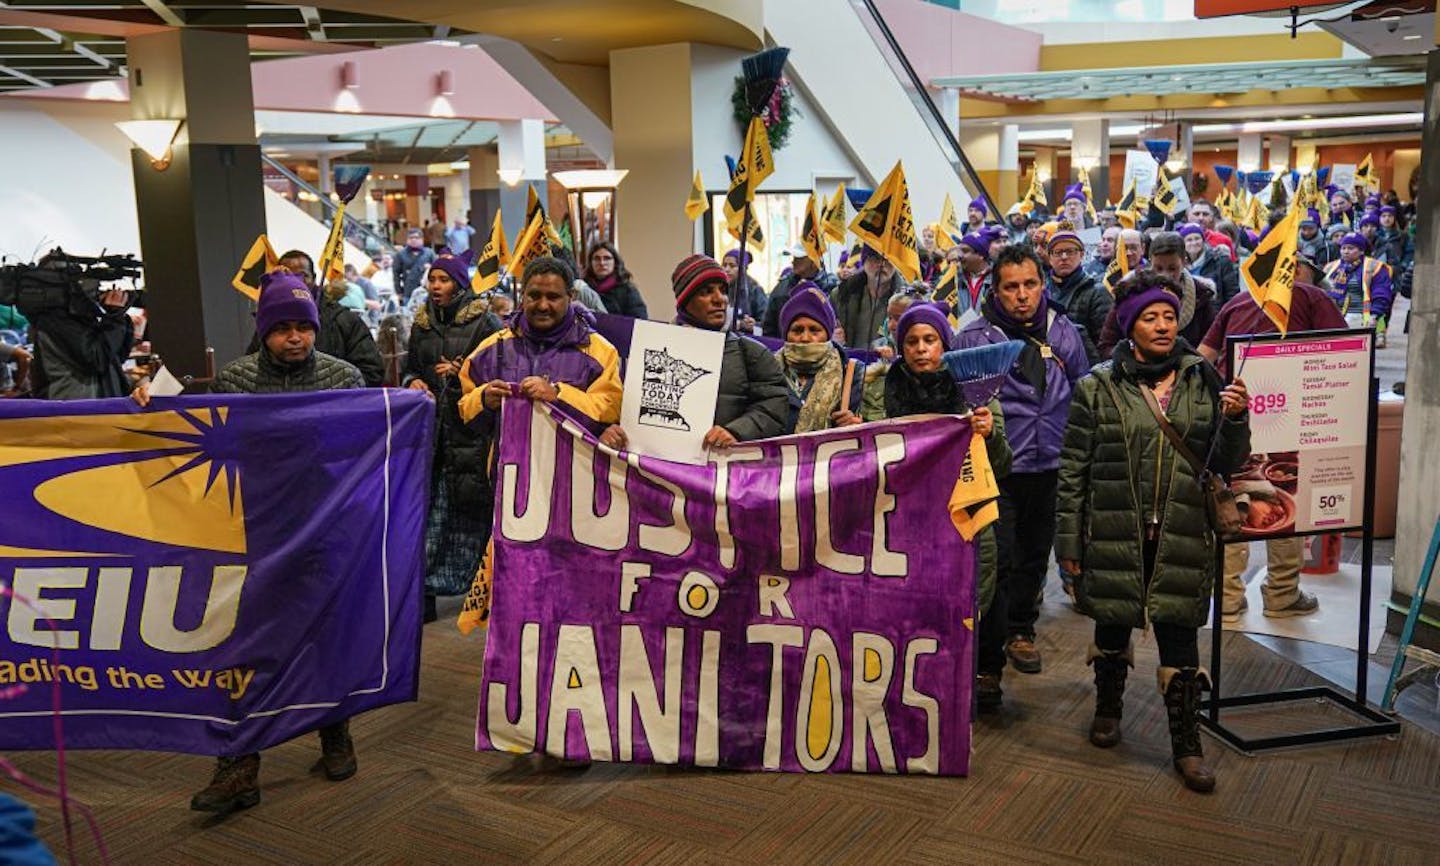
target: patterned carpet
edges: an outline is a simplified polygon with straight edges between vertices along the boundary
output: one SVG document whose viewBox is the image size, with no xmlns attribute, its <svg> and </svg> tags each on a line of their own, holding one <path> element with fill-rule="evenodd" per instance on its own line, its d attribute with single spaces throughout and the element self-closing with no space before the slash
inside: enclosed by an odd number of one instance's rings
<svg viewBox="0 0 1440 866">
<path fill-rule="evenodd" d="M 353 780 L 334 785 L 308 773 L 319 746 L 312 736 L 266 752 L 262 769 L 263 798 L 260 806 L 218 822 L 188 811 L 188 797 L 208 779 L 210 760 L 133 752 L 72 755 L 71 784 L 75 795 L 96 810 L 115 863 L 542 863 L 1098 863 L 1435 864 L 1440 861 L 1440 739 L 1408 723 L 1400 737 L 1246 758 L 1205 739 L 1220 785 L 1211 797 L 1186 792 L 1169 766 L 1163 711 L 1154 687 L 1154 640 L 1142 641 L 1128 695 L 1123 745 L 1105 752 L 1084 741 L 1094 693 L 1082 661 L 1089 624 L 1052 597 L 1040 627 L 1046 671 L 1034 676 L 1006 673 L 1006 712 L 977 724 L 973 775 L 967 779 L 787 775 L 601 765 L 583 771 L 563 768 L 548 760 L 473 753 L 473 721 L 481 643 L 461 637 L 444 621 L 427 627 L 421 701 L 368 714 L 353 723 L 361 770 Z M 1226 693 L 1317 683 L 1318 678 L 1237 634 L 1227 642 Z M 1234 717 L 1235 726 L 1248 734 L 1303 729 L 1338 711 L 1309 704 Z M 40 832 L 64 860 L 57 809 L 40 802 Z M 53 755 L 19 755 L 21 768 L 47 782 L 54 777 Z M 79 862 L 97 862 L 84 836 Z"/>
</svg>

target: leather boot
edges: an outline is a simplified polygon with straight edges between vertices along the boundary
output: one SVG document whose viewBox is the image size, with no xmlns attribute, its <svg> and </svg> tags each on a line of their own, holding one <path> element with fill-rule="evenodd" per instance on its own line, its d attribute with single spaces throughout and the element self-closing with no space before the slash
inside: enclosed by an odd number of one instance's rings
<svg viewBox="0 0 1440 866">
<path fill-rule="evenodd" d="M 1001 709 L 1003 700 L 1003 691 L 1001 685 L 1003 670 L 991 673 L 978 673 L 976 678 L 975 693 L 977 709 L 979 713 L 995 713 Z"/>
<path fill-rule="evenodd" d="M 1090 742 L 1099 748 L 1110 748 L 1120 743 L 1124 691 L 1129 667 L 1133 667 L 1133 645 L 1118 651 L 1105 651 L 1092 644 L 1087 657 L 1087 664 L 1093 665 L 1096 690 L 1096 705 L 1089 736 Z"/>
<path fill-rule="evenodd" d="M 1203 669 L 1162 667 L 1157 671 L 1167 713 L 1174 767 L 1181 775 L 1187 788 L 1199 792 L 1210 792 L 1216 787 L 1215 773 L 1204 764 L 1199 729 L 1200 697 L 1202 691 L 1210 688 L 1209 676 Z"/>
<path fill-rule="evenodd" d="M 258 785 L 259 753 L 240 756 L 219 758 L 210 784 L 192 797 L 191 810 L 215 813 L 222 815 L 257 805 L 260 799 L 260 791 Z"/>
<path fill-rule="evenodd" d="M 316 765 L 324 774 L 329 781 L 336 782 L 345 780 L 353 776 L 357 770 L 357 763 L 352 740 L 348 732 L 348 720 L 319 729 L 322 751 L 322 757 Z"/>
</svg>

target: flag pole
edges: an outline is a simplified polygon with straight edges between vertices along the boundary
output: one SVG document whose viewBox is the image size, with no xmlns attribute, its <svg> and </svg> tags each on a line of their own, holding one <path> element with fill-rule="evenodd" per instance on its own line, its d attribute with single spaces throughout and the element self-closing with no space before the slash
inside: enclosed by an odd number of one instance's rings
<svg viewBox="0 0 1440 866">
<path fill-rule="evenodd" d="M 737 263 L 737 271 L 730 299 L 730 330 L 736 330 L 739 323 L 738 311 L 741 292 L 748 288 L 746 283 L 747 273 L 748 242 L 752 217 L 752 202 L 747 199 L 743 211 L 739 255 Z"/>
</svg>

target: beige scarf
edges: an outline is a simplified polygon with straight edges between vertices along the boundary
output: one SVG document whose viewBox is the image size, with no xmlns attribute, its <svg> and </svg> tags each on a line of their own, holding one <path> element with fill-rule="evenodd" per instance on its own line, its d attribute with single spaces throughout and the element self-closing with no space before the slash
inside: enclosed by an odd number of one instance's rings
<svg viewBox="0 0 1440 866">
<path fill-rule="evenodd" d="M 804 344 L 788 343 L 776 354 L 792 390 L 797 394 L 803 393 L 802 376 L 813 380 L 799 411 L 795 432 L 802 433 L 829 429 L 832 425 L 831 414 L 838 409 L 843 383 L 844 365 L 840 354 L 830 342 Z"/>
</svg>

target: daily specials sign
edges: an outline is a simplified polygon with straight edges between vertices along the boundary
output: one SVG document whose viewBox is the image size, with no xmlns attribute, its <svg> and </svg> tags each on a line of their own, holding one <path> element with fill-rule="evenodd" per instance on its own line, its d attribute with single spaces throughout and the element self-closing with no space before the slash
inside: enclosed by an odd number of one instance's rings
<svg viewBox="0 0 1440 866">
<path fill-rule="evenodd" d="M 424 396 L 394 389 L 262 396 L 212 396 L 154 400 L 148 412 L 126 399 L 70 402 L 0 401 L 0 580 L 24 600 L 0 597 L 0 694 L 0 749 L 54 749 L 53 699 L 58 686 L 66 743 L 71 748 L 143 749 L 225 755 L 253 752 L 373 707 L 416 698 L 421 576 L 433 406 Z"/>
<path fill-rule="evenodd" d="M 697 466 L 611 452 L 553 407 L 509 399 L 503 411 L 498 461 L 493 601 L 478 711 L 477 748 L 519 752 L 542 751 L 557 757 L 791 771 L 965 774 L 968 766 L 975 613 L 975 551 L 960 535 L 948 509 L 964 507 L 975 470 L 966 458 L 969 422 L 950 416 L 880 423 L 736 446 Z"/>
<path fill-rule="evenodd" d="M 1337 531 L 1361 527 L 1366 484 L 1365 471 L 1373 355 L 1371 330 L 1359 329 L 1229 339 L 1230 369 L 1238 370 L 1249 391 L 1252 453 L 1244 467 L 1232 477 L 1232 487 L 1251 496 L 1244 533 L 1251 537 L 1280 536 L 1319 531 Z"/>
</svg>

